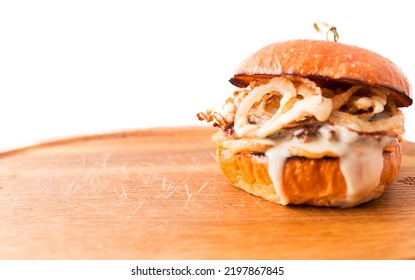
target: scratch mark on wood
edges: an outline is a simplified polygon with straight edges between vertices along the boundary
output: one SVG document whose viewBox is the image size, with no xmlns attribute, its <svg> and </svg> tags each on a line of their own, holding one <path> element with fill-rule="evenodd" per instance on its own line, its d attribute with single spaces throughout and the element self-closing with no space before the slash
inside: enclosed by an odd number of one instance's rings
<svg viewBox="0 0 415 280">
<path fill-rule="evenodd" d="M 142 164 L 148 167 L 158 167 L 158 165 L 154 163 L 150 162 L 143 162 Z"/>
<path fill-rule="evenodd" d="M 182 155 L 178 154 L 176 156 L 181 162 L 186 163 L 187 163 L 187 160 L 185 158 L 184 159 Z"/>
<path fill-rule="evenodd" d="M 185 179 L 181 181 L 181 184 L 187 183 L 188 179 L 191 177 L 191 174 L 188 174 Z"/>
<path fill-rule="evenodd" d="M 188 208 L 187 207 L 191 199 L 192 195 L 190 192 L 190 195 L 188 197 L 184 206 L 184 208 Z"/>
<path fill-rule="evenodd" d="M 16 205 L 16 198 L 14 198 L 9 207 L 8 211 L 11 212 L 12 212 L 13 208 L 14 209 Z"/>
<path fill-rule="evenodd" d="M 185 191 L 186 189 L 187 196 L 188 198 L 192 195 L 190 191 L 189 192 L 189 188 L 187 182 L 185 182 L 184 185 Z"/>
<path fill-rule="evenodd" d="M 128 195 L 126 191 L 123 183 L 121 183 L 121 192 L 119 192 L 115 187 L 113 190 L 116 195 L 117 195 L 118 199 L 122 205 L 123 204 L 124 204 L 128 202 Z"/>
<path fill-rule="evenodd" d="M 125 162 L 123 162 L 121 168 L 121 173 L 122 177 L 121 180 L 123 181 L 128 180 L 128 176 L 127 165 Z"/>
<path fill-rule="evenodd" d="M 165 191 L 166 189 L 166 180 L 167 180 L 165 176 L 163 176 L 162 181 L 162 190 Z"/>
<path fill-rule="evenodd" d="M 104 169 L 104 171 L 107 167 L 108 161 L 111 155 L 112 154 L 106 153 L 103 155 L 102 162 L 102 169 Z"/>
<path fill-rule="evenodd" d="M 170 199 L 172 195 L 176 192 L 178 188 L 176 186 L 172 191 L 168 192 L 167 193 L 167 194 L 164 200 L 166 200 Z"/>
<path fill-rule="evenodd" d="M 233 209 L 233 207 L 225 203 L 222 203 L 220 204 L 228 208 Z"/>
<path fill-rule="evenodd" d="M 82 188 L 83 185 L 82 184 L 76 185 L 76 178 L 75 178 L 67 185 L 63 183 L 61 185 L 61 190 L 63 194 L 64 197 L 70 197 L 73 193 Z"/>
<path fill-rule="evenodd" d="M 137 171 L 139 175 L 142 179 L 142 181 L 145 182 L 143 183 L 147 185 L 148 184 L 148 180 L 141 170 L 138 169 Z"/>
<path fill-rule="evenodd" d="M 339 215 L 332 210 L 333 209 L 327 208 L 328 211 L 332 213 L 331 214 L 335 215 L 335 216 Z"/>
<path fill-rule="evenodd" d="M 130 215 L 128 215 L 126 219 L 128 220 L 132 217 L 133 217 L 146 201 L 146 198 L 148 193 L 149 192 L 145 193 L 143 197 L 139 200 L 137 206 L 134 210 Z"/>
<path fill-rule="evenodd" d="M 82 179 L 80 180 L 85 181 L 89 181 L 88 184 L 89 185 L 93 185 L 97 176 L 96 173 L 96 169 L 95 165 L 92 165 L 86 172 Z"/>
<path fill-rule="evenodd" d="M 92 175 L 90 178 L 88 185 L 91 186 L 93 185 L 97 177 L 96 175 Z"/>
<path fill-rule="evenodd" d="M 128 200 L 128 196 L 125 190 L 124 184 L 121 185 L 122 190 L 122 194 L 126 201 Z"/>
<path fill-rule="evenodd" d="M 169 194 L 171 190 L 172 186 L 174 186 L 173 182 L 170 182 L 167 186 L 167 178 L 164 176 L 163 175 L 162 182 L 162 190 L 166 192 L 168 193 L 166 194 Z"/>
<path fill-rule="evenodd" d="M 167 188 L 167 192 L 169 192 L 174 185 L 173 181 L 172 183 L 171 181 L 169 185 Z"/>
<path fill-rule="evenodd" d="M 192 196 L 192 194 L 189 190 L 189 188 L 187 182 L 185 182 L 184 185 L 184 187 L 186 191 L 187 195 L 187 199 L 185 204 L 184 207 L 185 208 L 187 207 Z"/>
<path fill-rule="evenodd" d="M 195 194 L 196 195 L 198 195 L 201 191 L 205 190 L 204 189 L 208 184 L 209 183 L 204 183 Z"/>
</svg>

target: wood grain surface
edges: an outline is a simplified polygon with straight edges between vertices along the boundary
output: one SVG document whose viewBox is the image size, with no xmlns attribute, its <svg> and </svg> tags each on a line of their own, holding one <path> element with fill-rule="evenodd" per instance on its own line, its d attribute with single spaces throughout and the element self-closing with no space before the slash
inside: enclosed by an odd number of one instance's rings
<svg viewBox="0 0 415 280">
<path fill-rule="evenodd" d="M 404 157 L 399 177 L 378 200 L 351 209 L 323 208 L 304 206 L 280 206 L 255 197 L 229 185 L 222 175 L 214 159 L 214 147 L 210 140 L 213 128 L 168 128 L 150 129 L 65 140 L 41 145 L 1 155 L 0 160 L 0 259 L 415 259 L 415 143 L 403 142 Z"/>
</svg>

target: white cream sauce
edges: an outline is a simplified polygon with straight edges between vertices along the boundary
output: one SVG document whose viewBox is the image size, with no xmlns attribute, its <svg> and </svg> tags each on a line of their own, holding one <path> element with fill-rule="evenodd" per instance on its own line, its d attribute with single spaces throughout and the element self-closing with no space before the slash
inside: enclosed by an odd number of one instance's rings
<svg viewBox="0 0 415 280">
<path fill-rule="evenodd" d="M 376 194 L 372 192 L 374 188 L 378 186 L 379 184 L 383 168 L 383 150 L 384 146 L 380 143 L 375 143 L 371 144 L 365 143 L 364 144 L 353 146 L 344 154 L 339 157 L 340 163 L 340 167 L 347 185 L 347 193 L 346 197 L 337 199 L 334 203 L 336 205 L 346 207 L 350 207 L 373 199 Z"/>
<path fill-rule="evenodd" d="M 256 134 L 259 137 L 265 137 L 272 134 L 280 129 L 285 125 L 294 121 L 302 118 L 306 116 L 314 116 L 317 120 L 322 121 L 327 120 L 330 115 L 332 107 L 332 103 L 330 99 L 317 95 L 311 96 L 298 101 L 294 104 L 293 108 L 284 113 L 279 114 L 281 115 L 276 114 L 257 131 Z"/>
<path fill-rule="evenodd" d="M 289 198 L 283 188 L 283 172 L 285 163 L 288 157 L 293 156 L 290 151 L 294 148 L 298 148 L 322 157 L 334 154 L 338 156 L 340 163 L 340 168 L 347 184 L 347 191 L 346 196 L 331 202 L 333 206 L 350 207 L 371 200 L 375 194 L 372 193 L 373 188 L 378 186 L 383 167 L 383 149 L 392 139 L 385 136 L 378 141 L 372 137 L 358 137 L 357 134 L 343 129 L 333 127 L 329 129 L 336 131 L 336 136 L 338 140 L 328 140 L 323 137 L 320 137 L 314 141 L 307 143 L 303 143 L 294 138 L 288 141 L 284 140 L 275 143 L 275 146 L 269 149 L 265 154 L 268 160 L 268 173 L 274 185 L 277 194 L 280 198 L 280 203 L 286 205 L 290 203 Z M 327 127 L 322 128 L 327 129 Z"/>
</svg>

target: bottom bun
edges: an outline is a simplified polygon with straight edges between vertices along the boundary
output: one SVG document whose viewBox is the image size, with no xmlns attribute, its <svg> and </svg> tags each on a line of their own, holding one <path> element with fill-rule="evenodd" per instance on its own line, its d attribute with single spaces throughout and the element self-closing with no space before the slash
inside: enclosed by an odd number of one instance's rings
<svg viewBox="0 0 415 280">
<path fill-rule="evenodd" d="M 352 206 L 341 203 L 346 199 L 347 191 L 347 185 L 343 175 L 340 169 L 340 162 L 338 158 L 333 158 L 311 159 L 300 157 L 291 157 L 286 160 L 283 173 L 283 186 L 284 192 L 289 199 L 289 204 L 303 204 L 319 206 Z M 262 154 L 233 154 L 228 149 L 218 146 L 217 149 L 217 161 L 225 176 L 231 184 L 252 194 L 273 202 L 280 203 L 280 198 L 275 189 L 272 181 L 268 173 L 268 160 L 266 156 Z M 367 197 L 355 204 L 359 204 L 378 197 L 383 193 L 387 185 L 393 182 L 397 176 L 401 161 L 401 150 L 399 141 L 395 141 L 395 146 L 393 152 L 383 152 L 383 168 L 379 184 L 374 186 Z"/>
</svg>

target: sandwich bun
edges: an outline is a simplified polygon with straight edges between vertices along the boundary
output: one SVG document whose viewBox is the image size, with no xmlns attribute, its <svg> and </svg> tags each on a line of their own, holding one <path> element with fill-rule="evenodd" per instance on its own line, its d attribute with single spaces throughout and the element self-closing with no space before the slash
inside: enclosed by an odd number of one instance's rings
<svg viewBox="0 0 415 280">
<path fill-rule="evenodd" d="M 291 40 L 271 44 L 261 49 L 245 60 L 240 65 L 235 71 L 235 76 L 229 80 L 234 85 L 240 87 L 247 87 L 252 80 L 267 80 L 274 76 L 283 75 L 289 75 L 300 76 L 314 79 L 331 80 L 348 83 L 359 83 L 367 85 L 385 88 L 391 91 L 391 96 L 398 107 L 406 107 L 412 105 L 412 95 L 411 86 L 401 69 L 388 59 L 374 52 L 355 46 L 334 42 L 315 40 Z"/>
<path fill-rule="evenodd" d="M 224 175 L 232 185 L 249 193 L 280 204 L 304 204 L 320 206 L 352 207 L 379 197 L 398 175 L 402 157 L 400 143 L 404 118 L 398 107 L 406 107 L 412 104 L 411 86 L 403 72 L 390 60 L 374 52 L 365 49 L 336 42 L 309 40 L 290 40 L 269 45 L 259 50 L 240 64 L 230 82 L 241 89 L 234 92 L 234 97 L 227 100 L 222 112 L 198 113 L 199 120 L 213 121 L 220 129 L 212 138 L 217 148 L 217 161 Z M 361 111 L 372 116 L 363 121 L 359 119 Z M 265 109 L 276 100 L 281 103 L 270 109 Z M 346 97 L 339 106 L 335 105 L 341 95 Z M 356 106 L 355 110 L 344 111 L 344 106 Z M 305 134 L 305 140 L 299 138 L 297 134 Z M 353 94 L 358 96 L 346 104 Z M 306 93 L 296 98 L 302 89 Z M 291 93 L 290 99 L 283 99 Z M 254 108 L 260 112 L 253 113 Z"/>
</svg>

